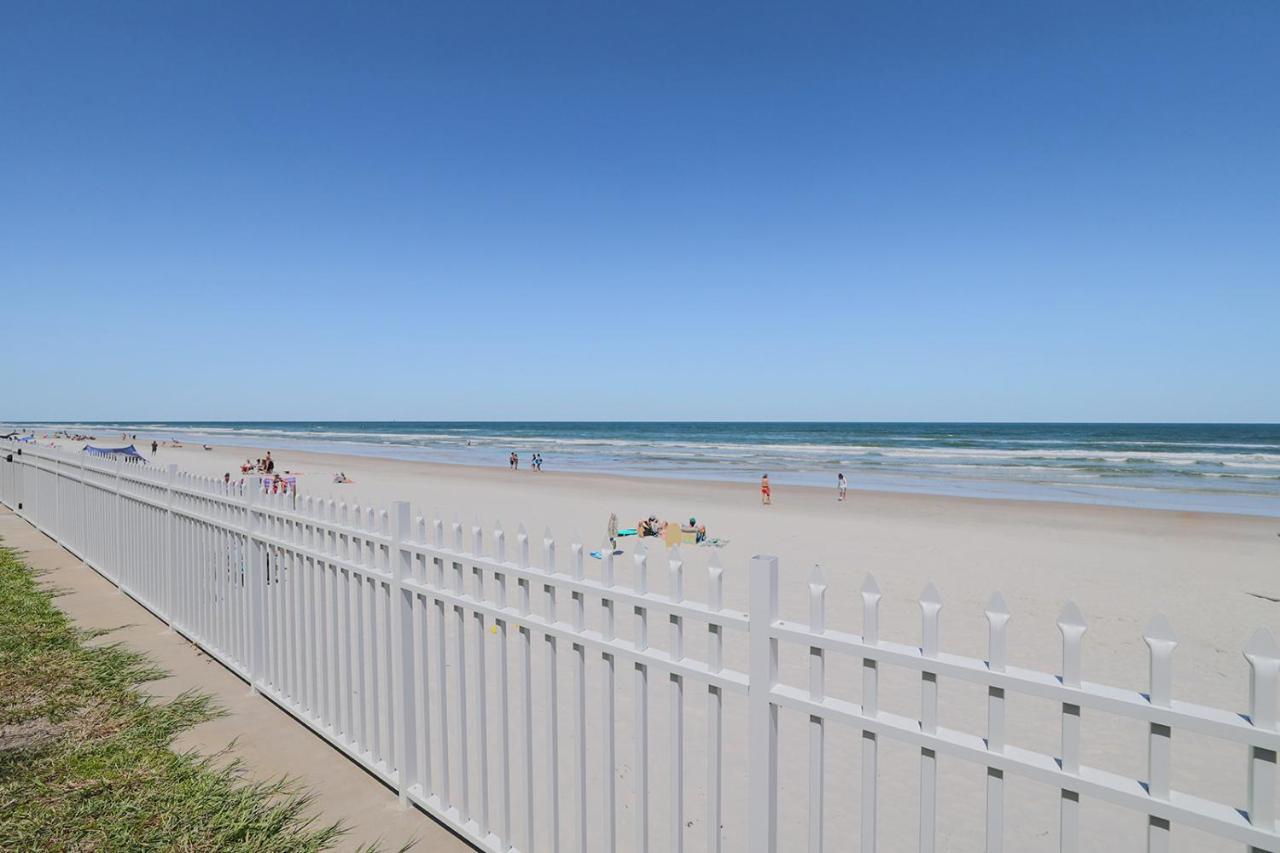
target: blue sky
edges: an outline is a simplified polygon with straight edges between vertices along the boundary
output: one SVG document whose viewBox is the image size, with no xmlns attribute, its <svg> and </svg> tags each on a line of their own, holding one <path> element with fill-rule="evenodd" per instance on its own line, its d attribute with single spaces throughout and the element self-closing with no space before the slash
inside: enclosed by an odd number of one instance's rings
<svg viewBox="0 0 1280 853">
<path fill-rule="evenodd" d="M 533 4 L 31 4 L 9 7 L 0 36 L 0 314 L 5 360 L 0 419 L 847 419 L 1280 421 L 1280 3 L 1231 3 Z"/>
</svg>

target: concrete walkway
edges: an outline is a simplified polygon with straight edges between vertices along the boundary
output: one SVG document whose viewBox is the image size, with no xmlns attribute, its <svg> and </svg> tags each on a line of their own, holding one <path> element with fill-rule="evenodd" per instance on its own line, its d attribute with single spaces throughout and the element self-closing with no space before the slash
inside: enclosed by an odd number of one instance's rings
<svg viewBox="0 0 1280 853">
<path fill-rule="evenodd" d="M 242 759 L 251 779 L 276 779 L 288 775 L 314 794 L 313 812 L 321 823 L 341 822 L 349 831 L 339 843 L 339 849 L 350 850 L 377 842 L 386 851 L 414 841 L 413 851 L 472 851 L 470 847 L 416 808 L 401 810 L 396 794 L 265 698 L 250 695 L 247 684 L 181 637 L 83 563 L 6 508 L 0 506 L 0 544 L 17 550 L 46 583 L 66 592 L 54 602 L 80 626 L 87 629 L 114 629 L 97 642 L 118 642 L 145 653 L 172 676 L 143 686 L 149 693 L 168 699 L 190 689 L 210 695 L 228 714 L 187 731 L 174 743 L 177 750 L 195 749 L 206 755 L 229 748 L 229 755 Z"/>
</svg>

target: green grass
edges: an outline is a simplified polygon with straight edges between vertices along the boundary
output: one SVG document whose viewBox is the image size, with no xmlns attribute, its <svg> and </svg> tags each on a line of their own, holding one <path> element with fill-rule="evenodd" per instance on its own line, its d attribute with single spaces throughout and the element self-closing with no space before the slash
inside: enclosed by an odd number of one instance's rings
<svg viewBox="0 0 1280 853">
<path fill-rule="evenodd" d="M 331 848 L 342 833 L 338 826 L 319 826 L 305 815 L 308 799 L 289 783 L 249 783 L 238 763 L 174 751 L 170 746 L 176 734 L 219 713 L 207 697 L 187 693 L 168 703 L 147 697 L 138 686 L 164 676 L 141 655 L 118 645 L 87 645 L 94 635 L 77 629 L 53 603 L 53 593 L 39 586 L 32 572 L 11 550 L 0 548 L 0 848 L 19 850 L 168 850 L 313 851 Z"/>
</svg>

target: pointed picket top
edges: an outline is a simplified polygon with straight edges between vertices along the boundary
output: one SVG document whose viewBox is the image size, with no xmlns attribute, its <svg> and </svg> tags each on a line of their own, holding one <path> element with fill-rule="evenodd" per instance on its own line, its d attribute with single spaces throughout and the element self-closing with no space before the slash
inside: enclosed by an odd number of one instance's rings
<svg viewBox="0 0 1280 853">
<path fill-rule="evenodd" d="M 527 531 L 523 523 L 519 523 L 517 528 L 518 564 L 520 568 L 529 568 L 529 539 Z"/>
<path fill-rule="evenodd" d="M 1142 634 L 1150 650 L 1149 661 L 1149 680 L 1150 684 L 1148 698 L 1153 705 L 1167 707 L 1171 702 L 1172 682 L 1172 655 L 1177 642 L 1172 626 L 1163 614 L 1155 614 Z"/>
<path fill-rule="evenodd" d="M 992 594 L 985 608 L 985 614 L 989 624 L 989 639 L 988 660 L 990 669 L 995 672 L 1003 672 L 1006 666 L 1007 656 L 1007 625 L 1010 618 L 1010 614 L 1002 595 L 997 591 Z"/>
<path fill-rule="evenodd" d="M 645 542 L 642 540 L 637 543 L 638 544 L 633 554 L 637 557 L 647 555 L 648 547 Z"/>
<path fill-rule="evenodd" d="M 1064 607 L 1058 619 L 1057 623 L 1063 638 L 1063 654 L 1062 681 L 1066 686 L 1079 687 L 1081 682 L 1081 656 L 1082 638 L 1087 629 L 1083 615 L 1077 605 L 1069 600 Z"/>
<path fill-rule="evenodd" d="M 585 578 L 585 561 L 586 551 L 583 545 L 580 531 L 575 529 L 571 538 L 570 550 L 571 560 L 571 574 L 574 579 L 580 580 Z M 583 604 L 581 594 L 577 594 L 579 598 L 579 607 Z"/>
<path fill-rule="evenodd" d="M 815 564 L 810 571 L 808 582 L 809 594 L 809 618 L 810 630 L 815 633 L 825 633 L 825 594 L 827 587 L 825 573 L 819 564 Z"/>
<path fill-rule="evenodd" d="M 555 573 L 556 569 L 556 544 L 549 526 L 545 526 L 543 537 L 543 570 L 549 574 Z"/>
<path fill-rule="evenodd" d="M 1087 627 L 1082 613 L 1077 605 L 1072 601 L 1068 601 L 1064 606 L 1058 618 L 1057 623 L 1060 629 L 1079 629 L 1082 633 Z"/>
<path fill-rule="evenodd" d="M 1280 661 L 1280 650 L 1274 637 L 1267 628 L 1258 628 L 1251 637 L 1244 650 L 1243 654 L 1250 663 L 1268 661 Z"/>
<path fill-rule="evenodd" d="M 1161 613 L 1156 613 L 1149 622 L 1143 633 L 1143 638 L 1146 643 L 1154 648 L 1156 644 L 1176 646 L 1178 641 L 1172 626 L 1166 616 Z"/>
<path fill-rule="evenodd" d="M 673 601 L 681 602 L 685 599 L 684 589 L 683 562 L 680 548 L 677 544 L 670 551 L 668 557 L 670 597 Z"/>
<path fill-rule="evenodd" d="M 713 610 L 720 610 L 723 606 L 723 568 L 718 554 L 714 549 L 708 562 L 708 607 Z"/>
<path fill-rule="evenodd" d="M 1259 628 L 1253 634 L 1245 648 L 1244 655 L 1250 666 L 1250 720 L 1255 727 L 1271 730 L 1277 729 L 1277 686 L 1280 681 L 1280 651 L 1271 632 L 1264 628 Z"/>
<path fill-rule="evenodd" d="M 808 583 L 811 590 L 818 588 L 825 591 L 827 584 L 825 573 L 820 564 L 815 563 L 811 568 L 808 579 Z"/>
<path fill-rule="evenodd" d="M 879 642 L 878 628 L 878 605 L 881 598 L 881 593 L 878 585 L 873 575 L 868 573 L 863 582 L 860 593 L 863 603 L 863 641 L 873 646 Z"/>
<path fill-rule="evenodd" d="M 940 594 L 933 583 L 929 582 L 922 592 L 918 602 L 922 612 L 922 636 L 921 653 L 927 657 L 935 657 L 938 650 L 938 631 L 939 615 L 942 605 Z"/>
<path fill-rule="evenodd" d="M 934 612 L 941 609 L 942 605 L 942 601 L 939 593 L 935 585 L 929 581 L 921 594 L 918 602 L 923 610 L 927 613 L 931 610 Z"/>
</svg>

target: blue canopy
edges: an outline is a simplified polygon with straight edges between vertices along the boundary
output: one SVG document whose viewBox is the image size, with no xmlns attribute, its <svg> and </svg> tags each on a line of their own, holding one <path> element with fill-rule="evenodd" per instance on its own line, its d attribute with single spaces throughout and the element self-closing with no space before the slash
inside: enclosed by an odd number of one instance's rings
<svg viewBox="0 0 1280 853">
<path fill-rule="evenodd" d="M 106 457 L 121 457 L 127 460 L 142 460 L 145 458 L 138 453 L 133 445 L 116 448 L 102 448 L 85 445 L 84 452 L 92 455 Z"/>
</svg>

